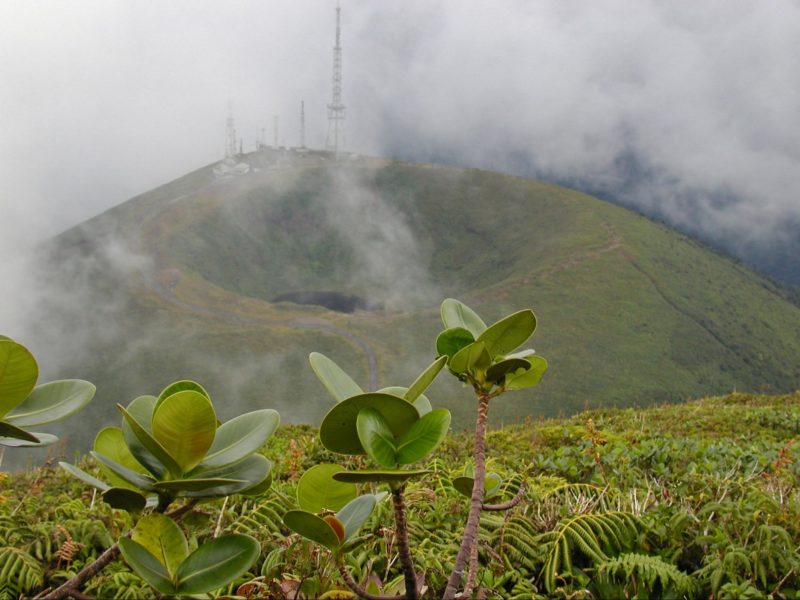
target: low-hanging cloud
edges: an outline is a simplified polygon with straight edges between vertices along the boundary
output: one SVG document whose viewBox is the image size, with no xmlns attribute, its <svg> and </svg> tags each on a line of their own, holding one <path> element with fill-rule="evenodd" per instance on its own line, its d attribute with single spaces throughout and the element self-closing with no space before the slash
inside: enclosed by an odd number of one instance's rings
<svg viewBox="0 0 800 600">
<path fill-rule="evenodd" d="M 608 195 L 742 252 L 795 241 L 800 209 L 794 190 L 798 189 L 800 74 L 796 67 L 800 6 L 788 0 L 681 3 L 651 0 L 611 0 L 597 4 L 571 0 L 482 2 L 458 0 L 411 0 L 395 3 L 346 0 L 342 3 L 343 99 L 348 108 L 345 137 L 348 148 L 360 152 L 449 161 L 566 181 Z M 222 156 L 226 105 L 232 100 L 238 131 L 247 150 L 261 134 L 271 143 L 273 115 L 280 116 L 279 144 L 298 144 L 300 100 L 305 100 L 308 146 L 321 147 L 325 140 L 335 5 L 333 0 L 261 3 L 86 1 L 77 3 L 9 2 L 0 6 L 0 67 L 5 75 L 0 95 L 0 198 L 3 214 L 0 237 L 16 245 L 52 234 L 125 199 Z"/>
</svg>

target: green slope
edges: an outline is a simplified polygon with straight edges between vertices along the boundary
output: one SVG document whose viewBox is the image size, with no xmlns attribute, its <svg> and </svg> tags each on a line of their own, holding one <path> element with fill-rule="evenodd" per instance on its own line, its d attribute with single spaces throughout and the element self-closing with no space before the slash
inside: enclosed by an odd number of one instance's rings
<svg viewBox="0 0 800 600">
<path fill-rule="evenodd" d="M 529 392 L 517 392 L 492 409 L 497 422 L 515 420 L 528 415 L 570 413 L 588 406 L 649 404 L 735 390 L 790 391 L 800 386 L 800 310 L 767 280 L 679 234 L 635 214 L 580 193 L 534 181 L 475 170 L 407 164 L 362 158 L 335 165 L 317 155 L 290 158 L 277 168 L 273 157 L 253 154 L 245 158 L 258 170 L 234 178 L 216 179 L 207 167 L 115 208 L 52 241 L 56 265 L 75 255 L 92 256 L 112 240 L 121 240 L 145 258 L 143 268 L 112 277 L 113 266 L 92 261 L 89 312 L 111 297 L 117 302 L 91 349 L 59 360 L 59 372 L 88 378 L 98 383 L 97 421 L 115 420 L 112 403 L 155 391 L 176 378 L 193 377 L 203 382 L 215 397 L 229 397 L 230 414 L 248 407 L 274 406 L 287 421 L 317 422 L 330 404 L 304 358 L 313 349 L 330 355 L 367 386 L 370 374 L 365 349 L 374 351 L 379 385 L 406 384 L 434 357 L 433 341 L 439 330 L 438 305 L 443 296 L 457 296 L 491 321 L 517 308 L 533 307 L 541 322 L 532 344 L 552 365 L 542 385 Z M 270 302 L 281 294 L 312 291 L 356 295 L 379 309 L 346 314 L 315 306 Z M 435 400 L 453 410 L 455 427 L 465 426 L 473 410 L 468 393 L 444 379 L 431 390 Z M 87 322 L 75 318 L 76 308 L 50 310 L 61 322 Z"/>
</svg>

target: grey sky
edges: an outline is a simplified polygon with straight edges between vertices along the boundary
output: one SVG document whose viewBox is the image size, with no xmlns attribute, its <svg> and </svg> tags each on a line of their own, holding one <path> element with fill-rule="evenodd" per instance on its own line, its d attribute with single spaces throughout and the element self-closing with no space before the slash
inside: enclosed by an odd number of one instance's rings
<svg viewBox="0 0 800 600">
<path fill-rule="evenodd" d="M 792 234 L 787 227 L 800 222 L 800 68 L 800 2 L 785 0 L 724 0 L 697 2 L 630 0 L 576 1 L 342 0 L 347 147 L 367 154 L 390 151 L 455 157 L 468 164 L 542 172 L 558 178 L 577 178 L 609 187 L 620 177 L 619 157 L 632 153 L 650 174 L 647 184 L 628 191 L 630 202 L 658 207 L 662 214 L 715 235 L 735 236 L 745 245 Z M 271 143 L 272 115 L 279 114 L 281 143 L 297 144 L 299 102 L 305 99 L 308 145 L 320 147 L 324 142 L 333 37 L 334 0 L 209 2 L 205 1 L 56 1 L 5 0 L 0 8 L 0 250 L 53 233 L 165 181 L 220 158 L 224 147 L 224 120 L 228 98 L 233 102 L 237 128 L 248 150 L 263 126 Z"/>
</svg>

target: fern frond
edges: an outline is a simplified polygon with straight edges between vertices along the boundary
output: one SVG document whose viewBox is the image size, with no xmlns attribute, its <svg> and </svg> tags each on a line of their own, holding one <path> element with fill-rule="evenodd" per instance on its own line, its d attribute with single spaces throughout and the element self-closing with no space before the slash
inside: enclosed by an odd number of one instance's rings
<svg viewBox="0 0 800 600">
<path fill-rule="evenodd" d="M 12 547 L 0 548 L 0 581 L 18 594 L 23 594 L 41 586 L 43 582 L 43 569 L 35 559 L 26 552 Z"/>
<path fill-rule="evenodd" d="M 624 586 L 625 597 L 662 597 L 666 595 L 676 595 L 680 597 L 691 597 L 697 592 L 694 580 L 689 576 L 681 571 L 674 565 L 665 561 L 661 557 L 634 553 L 625 553 L 610 559 L 598 565 L 597 570 L 597 575 L 600 580 Z"/>
<path fill-rule="evenodd" d="M 559 523 L 554 530 L 538 536 L 537 542 L 545 545 L 547 556 L 541 575 L 548 592 L 553 593 L 556 588 L 556 579 L 560 573 L 571 573 L 572 569 L 573 554 L 577 551 L 592 562 L 603 562 L 608 560 L 610 554 L 615 554 L 627 548 L 635 538 L 640 528 L 639 520 L 629 513 L 619 512 L 579 514 Z"/>
</svg>

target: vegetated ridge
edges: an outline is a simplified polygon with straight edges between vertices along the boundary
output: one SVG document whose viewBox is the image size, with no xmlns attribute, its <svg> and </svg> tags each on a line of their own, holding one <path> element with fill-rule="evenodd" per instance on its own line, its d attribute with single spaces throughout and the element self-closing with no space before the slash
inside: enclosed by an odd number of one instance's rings
<svg viewBox="0 0 800 600">
<path fill-rule="evenodd" d="M 478 170 L 414 164 L 359 157 L 335 161 L 325 154 L 264 151 L 243 156 L 249 173 L 218 178 L 208 166 L 122 204 L 51 240 L 45 253 L 69 299 L 80 285 L 85 303 L 51 301 L 46 305 L 62 339 L 78 324 L 93 333 L 90 349 L 59 357 L 60 371 L 97 383 L 96 419 L 103 424 L 117 419 L 113 405 L 156 390 L 178 378 L 200 380 L 216 398 L 226 396 L 231 411 L 268 406 L 278 409 L 285 421 L 317 423 L 330 404 L 306 364 L 309 351 L 329 354 L 369 388 L 412 378 L 433 357 L 440 299 L 457 296 L 490 319 L 520 308 L 533 307 L 540 323 L 532 344 L 551 364 L 543 383 L 530 392 L 520 392 L 492 409 L 497 424 L 533 415 L 572 413 L 585 407 L 658 403 L 737 389 L 784 392 L 800 388 L 800 311 L 774 283 L 680 234 L 626 210 L 575 191 L 531 180 Z M 456 429 L 466 424 L 473 407 L 464 405 L 453 382 L 437 382 L 429 393 L 435 404 L 451 409 Z M 132 256 L 133 270 L 118 267 L 119 247 Z"/>
</svg>

